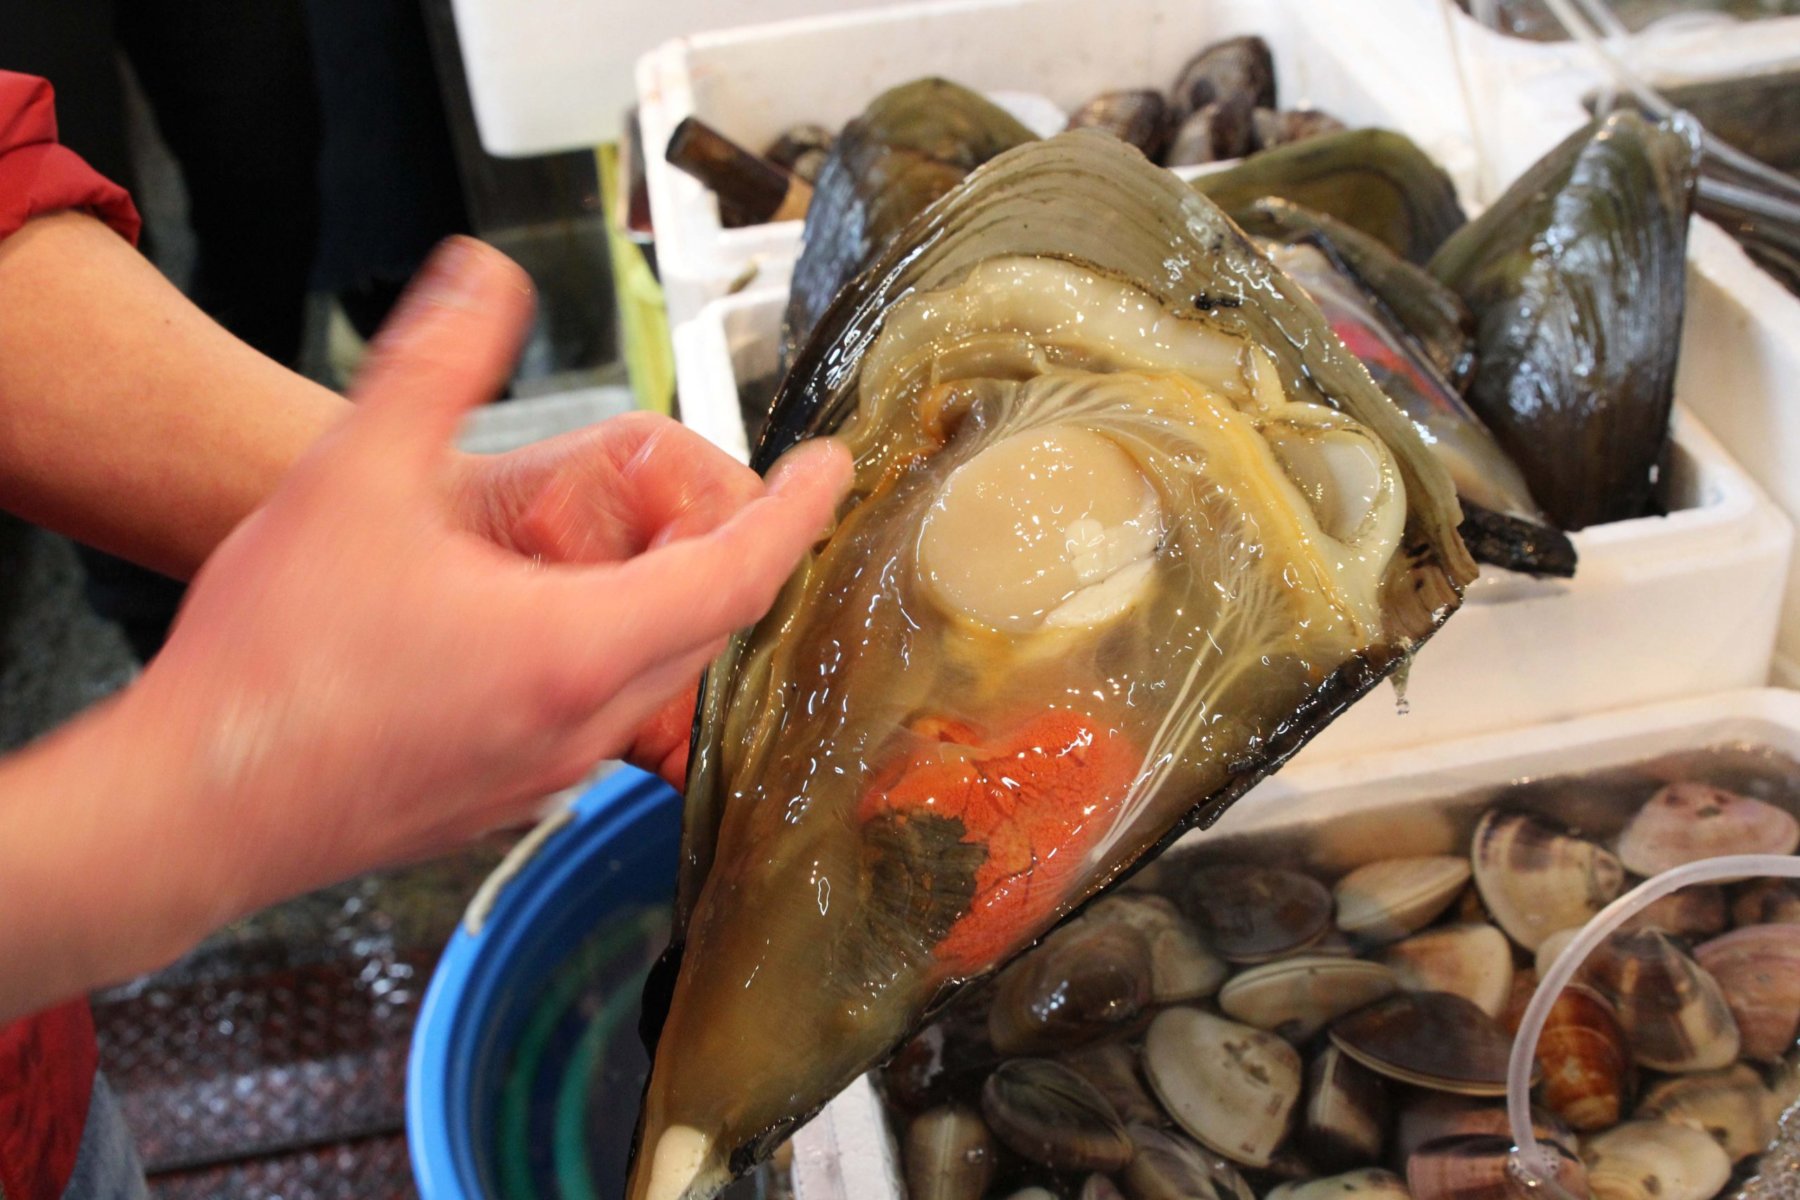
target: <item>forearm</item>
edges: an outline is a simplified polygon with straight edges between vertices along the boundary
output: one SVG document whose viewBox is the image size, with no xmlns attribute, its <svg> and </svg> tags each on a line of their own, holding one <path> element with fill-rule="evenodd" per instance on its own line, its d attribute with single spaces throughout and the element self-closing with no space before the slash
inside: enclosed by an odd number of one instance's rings
<svg viewBox="0 0 1800 1200">
<path fill-rule="evenodd" d="M 270 494 L 276 481 L 313 441 L 347 412 L 348 402 L 250 349 L 193 306 L 124 241 L 89 216 L 65 214 L 37 219 L 0 245 L 0 440 L 0 508 L 177 577 L 189 576 L 231 528 Z"/>
<path fill-rule="evenodd" d="M 199 827 L 208 808 L 190 752 L 132 689 L 0 763 L 0 1026 L 10 1018 L 164 964 L 238 911 L 242 864 L 231 861 L 234 841 L 226 830 Z"/>
</svg>

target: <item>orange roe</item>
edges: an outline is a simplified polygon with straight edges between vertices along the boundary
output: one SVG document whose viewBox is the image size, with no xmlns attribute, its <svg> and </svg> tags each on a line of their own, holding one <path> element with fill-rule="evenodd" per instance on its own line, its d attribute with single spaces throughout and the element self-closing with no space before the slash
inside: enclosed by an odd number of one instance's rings
<svg viewBox="0 0 1800 1200">
<path fill-rule="evenodd" d="M 864 797 L 859 812 L 864 821 L 883 813 L 930 813 L 962 822 L 964 842 L 983 846 L 987 859 L 977 871 L 971 907 L 934 950 L 938 960 L 960 974 L 981 970 L 1036 933 L 1067 896 L 1086 855 L 1109 830 L 1138 767 L 1138 755 L 1126 738 L 1080 713 L 1053 709 L 1032 719 L 995 744 L 983 746 L 979 731 L 955 719 L 932 717 L 913 723 L 912 733 L 929 741 L 887 772 Z"/>
</svg>

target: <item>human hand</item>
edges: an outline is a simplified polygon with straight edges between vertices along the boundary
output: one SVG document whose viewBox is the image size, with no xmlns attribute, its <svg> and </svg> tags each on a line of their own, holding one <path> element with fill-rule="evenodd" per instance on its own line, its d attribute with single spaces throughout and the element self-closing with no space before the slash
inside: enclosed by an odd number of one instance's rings
<svg viewBox="0 0 1800 1200">
<path fill-rule="evenodd" d="M 617 562 L 677 540 L 710 533 L 765 491 L 761 479 L 687 428 L 660 416 L 636 412 L 498 456 L 465 455 L 456 463 L 453 509 L 460 524 L 510 552 L 549 563 L 594 564 Z M 639 728 L 622 755 L 637 765 L 659 773 L 678 788 L 683 781 L 699 672 Z"/>
<path fill-rule="evenodd" d="M 488 398 L 505 378 L 532 305 L 522 272 L 497 253 L 465 240 L 440 251 L 380 340 L 354 392 L 359 407 L 297 465 L 270 501 L 229 536 L 199 574 L 167 647 L 121 705 L 196 769 L 180 824 L 195 845 L 230 843 L 242 853 L 203 857 L 204 882 L 240 911 L 380 864 L 431 854 L 526 815 L 541 796 L 578 780 L 597 760 L 648 747 L 637 736 L 721 649 L 728 634 L 760 617 L 806 548 L 823 532 L 849 479 L 848 456 L 831 442 L 805 446 L 761 480 L 670 422 L 636 418 L 471 469 L 448 445 L 464 409 Z"/>
</svg>

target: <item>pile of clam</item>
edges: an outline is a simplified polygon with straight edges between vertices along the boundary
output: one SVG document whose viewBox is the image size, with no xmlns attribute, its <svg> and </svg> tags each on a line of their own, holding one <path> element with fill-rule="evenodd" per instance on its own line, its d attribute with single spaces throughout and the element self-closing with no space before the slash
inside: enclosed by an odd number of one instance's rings
<svg viewBox="0 0 1800 1200">
<path fill-rule="evenodd" d="M 1249 1200 L 1342 1200 L 1356 1196 L 1473 1200 L 1513 1193 L 1503 1090 L 1513 1031 L 1541 973 L 1580 927 L 1635 881 L 1683 863 L 1724 853 L 1794 853 L 1800 824 L 1781 808 L 1698 782 L 1663 786 L 1606 846 L 1523 810 L 1491 809 L 1475 825 L 1468 854 L 1369 861 L 1330 883 L 1295 869 L 1182 851 L 1057 931 L 911 1042 L 881 1076 L 897 1119 L 909 1200 Z M 1800 1022 L 1800 889 L 1763 880 L 1687 889 L 1657 903 L 1597 950 L 1557 1001 L 1538 1047 L 1537 1126 L 1568 1193 L 1610 1200 L 1705 1200 L 1749 1179 L 1800 1085 L 1791 1055 Z"/>
</svg>

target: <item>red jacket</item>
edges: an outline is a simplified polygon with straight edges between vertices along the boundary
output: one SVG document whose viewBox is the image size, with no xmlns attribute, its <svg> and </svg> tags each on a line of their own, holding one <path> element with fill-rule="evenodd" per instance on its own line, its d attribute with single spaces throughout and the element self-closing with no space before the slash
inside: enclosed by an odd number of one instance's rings
<svg viewBox="0 0 1800 1200">
<path fill-rule="evenodd" d="M 11 1024 L 0 1024 L 0 1194 L 8 1200 L 55 1200 L 63 1194 L 78 1153 L 98 1057 L 91 1014 L 84 999 Z M 134 243 L 140 230 L 139 216 L 125 191 L 92 171 L 76 154 L 57 143 L 52 90 L 43 79 L 0 70 L 0 240 L 8 237 L 34 216 L 70 209 L 88 211 Z"/>
</svg>

